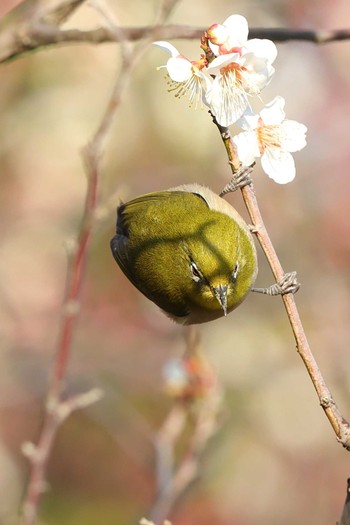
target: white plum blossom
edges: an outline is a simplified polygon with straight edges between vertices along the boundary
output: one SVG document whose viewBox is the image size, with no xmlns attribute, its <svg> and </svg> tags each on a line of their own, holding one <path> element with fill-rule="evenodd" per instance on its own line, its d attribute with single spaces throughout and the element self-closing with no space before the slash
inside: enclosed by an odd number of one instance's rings
<svg viewBox="0 0 350 525">
<path fill-rule="evenodd" d="M 237 148 L 237 153 L 239 158 L 243 165 L 248 166 L 252 164 L 256 158 L 261 157 L 261 164 L 263 169 L 267 174 L 271 178 L 277 183 L 284 184 L 293 180 L 295 176 L 295 167 L 294 160 L 291 153 L 298 151 L 305 147 L 306 143 L 306 126 L 293 120 L 286 120 L 284 110 L 285 100 L 278 96 L 263 108 L 258 115 L 248 110 L 237 123 L 244 131 L 232 138 Z"/>
<path fill-rule="evenodd" d="M 171 81 L 169 91 L 175 91 L 175 96 L 180 98 L 186 94 L 190 102 L 190 106 L 194 105 L 195 107 L 202 106 L 203 102 L 205 105 L 204 94 L 209 90 L 211 83 L 211 79 L 202 72 L 205 64 L 202 60 L 196 61 L 191 61 L 184 56 L 180 54 L 178 50 L 170 43 L 163 41 L 158 41 L 153 43 L 169 52 L 172 56 L 168 60 L 166 66 L 160 66 L 159 69 L 166 68 Z"/>
<path fill-rule="evenodd" d="M 214 24 L 207 31 L 209 46 L 216 57 L 211 61 L 206 70 L 211 75 L 215 77 L 210 88 L 206 93 L 206 100 L 218 123 L 223 126 L 229 126 L 240 118 L 249 105 L 249 96 L 258 95 L 269 82 L 275 70 L 272 65 L 277 55 L 277 48 L 272 41 L 265 39 L 256 39 L 248 40 L 248 24 L 245 18 L 239 15 L 232 15 L 226 19 L 222 25 Z"/>
<path fill-rule="evenodd" d="M 302 149 L 306 144 L 306 127 L 302 124 L 285 118 L 284 108 L 285 102 L 282 97 L 277 97 L 258 114 L 252 112 L 250 100 L 259 96 L 261 92 L 270 81 L 275 71 L 273 65 L 277 55 L 277 48 L 272 41 L 265 39 L 248 39 L 249 30 L 247 20 L 241 15 L 231 15 L 221 24 L 212 24 L 201 39 L 201 47 L 204 52 L 197 61 L 191 61 L 180 53 L 172 44 L 163 41 L 153 42 L 172 55 L 161 68 L 166 68 L 169 79 L 170 91 L 174 92 L 176 97 L 187 96 L 191 105 L 198 106 L 207 105 L 219 125 L 225 127 L 236 123 L 244 130 L 233 138 L 239 158 L 243 165 L 249 166 L 260 156 L 263 170 L 275 181 L 281 184 L 289 182 L 295 178 L 295 165 L 291 153 Z"/>
</svg>

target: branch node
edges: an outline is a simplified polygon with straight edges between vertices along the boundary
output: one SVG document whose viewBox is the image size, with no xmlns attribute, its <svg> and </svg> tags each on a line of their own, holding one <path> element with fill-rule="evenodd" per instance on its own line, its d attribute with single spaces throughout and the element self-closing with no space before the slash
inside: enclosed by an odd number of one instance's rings
<svg viewBox="0 0 350 525">
<path fill-rule="evenodd" d="M 346 450 L 350 451 L 350 427 L 348 423 L 344 420 L 343 420 L 339 430 L 339 435 L 337 438 L 338 442 L 340 442 Z"/>
<path fill-rule="evenodd" d="M 331 396 L 329 396 L 325 395 L 327 396 L 322 396 L 320 399 L 320 404 L 323 409 L 325 409 L 330 408 L 333 404 L 334 406 L 334 402 Z"/>
<path fill-rule="evenodd" d="M 104 395 L 102 390 L 98 388 L 94 388 L 84 393 L 79 394 L 64 401 L 58 404 L 57 411 L 57 415 L 61 422 L 69 417 L 73 411 L 81 409 L 86 408 L 92 404 L 100 400 Z"/>
<path fill-rule="evenodd" d="M 37 446 L 33 445 L 35 444 L 29 441 L 26 441 L 21 444 L 21 451 L 24 456 L 31 461 L 31 463 L 37 462 L 40 457 L 40 453 Z"/>
<path fill-rule="evenodd" d="M 57 415 L 59 403 L 59 399 L 56 394 L 54 394 L 48 395 L 45 406 L 47 414 L 56 417 Z"/>
<path fill-rule="evenodd" d="M 248 224 L 248 227 L 251 233 L 256 235 L 260 234 L 262 229 L 262 225 L 256 224 Z"/>
<path fill-rule="evenodd" d="M 70 257 L 74 255 L 76 251 L 78 246 L 77 239 L 74 237 L 70 237 L 66 239 L 65 239 L 63 243 L 68 257 Z"/>
<path fill-rule="evenodd" d="M 64 304 L 63 309 L 63 314 L 67 317 L 72 317 L 77 316 L 80 310 L 80 302 L 77 300 L 72 300 L 69 300 Z"/>
</svg>

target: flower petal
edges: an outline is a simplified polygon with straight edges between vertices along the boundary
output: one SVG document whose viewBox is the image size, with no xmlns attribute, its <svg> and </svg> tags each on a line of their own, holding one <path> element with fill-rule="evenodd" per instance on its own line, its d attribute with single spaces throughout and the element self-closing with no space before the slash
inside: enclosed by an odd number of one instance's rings
<svg viewBox="0 0 350 525">
<path fill-rule="evenodd" d="M 241 72 L 241 77 L 244 81 L 243 86 L 246 92 L 252 95 L 258 95 L 266 86 L 270 82 L 270 78 L 266 70 L 261 72 L 249 71 L 242 69 Z"/>
<path fill-rule="evenodd" d="M 163 41 L 154 41 L 153 44 L 169 52 L 172 56 L 172 57 L 176 57 L 181 55 L 177 49 L 171 44 L 169 42 Z"/>
<path fill-rule="evenodd" d="M 224 46 L 228 49 L 231 49 L 237 47 L 241 47 L 245 45 L 247 41 L 249 29 L 247 20 L 243 16 L 239 15 L 231 15 L 224 21 L 223 25 L 227 27 L 229 34 Z"/>
<path fill-rule="evenodd" d="M 200 71 L 198 71 L 197 74 L 204 82 L 204 87 L 203 85 L 203 81 L 202 83 L 204 94 L 209 93 L 212 87 L 213 81 L 212 77 L 209 77 Z M 209 105 L 207 103 L 203 98 L 203 102 L 207 105 Z"/>
<path fill-rule="evenodd" d="M 241 117 L 248 105 L 248 96 L 244 90 L 238 89 L 236 85 L 230 86 L 229 85 L 224 76 L 217 76 L 214 80 L 211 89 L 207 92 L 206 97 L 207 101 L 210 106 L 212 112 L 215 116 L 218 123 L 222 126 L 229 126 L 237 121 Z"/>
<path fill-rule="evenodd" d="M 256 57 L 265 58 L 271 65 L 277 57 L 277 48 L 275 44 L 271 40 L 265 39 L 250 39 L 245 45 L 245 50 L 249 53 L 253 53 Z"/>
<path fill-rule="evenodd" d="M 237 125 L 246 131 L 248 131 L 255 130 L 259 125 L 259 121 L 260 115 L 253 112 L 249 106 L 245 111 L 243 115 L 236 123 Z"/>
<path fill-rule="evenodd" d="M 171 79 L 177 82 L 183 82 L 189 79 L 192 75 L 192 63 L 188 60 L 184 58 L 180 57 L 175 58 L 173 57 L 167 61 L 167 68 L 169 75 Z"/>
<path fill-rule="evenodd" d="M 266 148 L 261 158 L 261 164 L 263 169 L 268 176 L 276 182 L 280 184 L 285 184 L 291 182 L 295 177 L 296 172 L 295 168 L 294 159 L 290 153 L 277 148 Z"/>
<path fill-rule="evenodd" d="M 240 160 L 244 166 L 248 166 L 252 164 L 255 158 L 260 157 L 259 146 L 256 133 L 249 131 L 245 131 L 235 135 L 232 139 L 237 148 L 237 153 Z"/>
<path fill-rule="evenodd" d="M 209 46 L 212 52 L 215 56 L 218 56 L 220 53 L 220 47 L 218 45 L 214 44 L 212 44 L 209 40 L 208 42 Z"/>
<path fill-rule="evenodd" d="M 277 96 L 270 102 L 260 111 L 260 115 L 263 121 L 264 125 L 269 126 L 267 125 L 272 125 L 281 124 L 285 117 L 284 107 L 285 101 L 283 97 Z"/>
<path fill-rule="evenodd" d="M 307 130 L 306 126 L 302 124 L 292 120 L 286 120 L 281 123 L 282 139 L 281 147 L 285 150 L 291 152 L 299 151 L 306 146 L 306 134 Z"/>
<path fill-rule="evenodd" d="M 267 59 L 262 57 L 258 57 L 252 53 L 247 53 L 243 54 L 241 59 L 241 63 L 250 73 L 251 71 L 258 72 L 263 72 L 267 73 L 268 69 L 268 67 L 267 69 L 268 63 Z"/>
<path fill-rule="evenodd" d="M 210 74 L 212 74 L 216 75 L 220 73 L 220 69 L 234 62 L 239 63 L 240 63 L 241 59 L 241 56 L 237 53 L 230 53 L 218 56 L 208 65 L 207 70 Z"/>
<path fill-rule="evenodd" d="M 219 24 L 212 24 L 207 31 L 208 38 L 210 43 L 211 43 L 218 46 L 223 45 L 226 41 L 228 37 L 228 29 L 226 26 Z"/>
</svg>

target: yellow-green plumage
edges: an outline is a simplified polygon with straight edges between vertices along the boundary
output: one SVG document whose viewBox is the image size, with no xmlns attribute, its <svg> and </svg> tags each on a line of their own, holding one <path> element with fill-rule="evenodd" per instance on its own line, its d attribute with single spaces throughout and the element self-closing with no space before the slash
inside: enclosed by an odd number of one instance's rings
<svg viewBox="0 0 350 525">
<path fill-rule="evenodd" d="M 122 270 L 132 283 L 147 297 L 155 303 L 176 321 L 186 324 L 202 323 L 225 315 L 239 305 L 249 291 L 255 279 L 257 271 L 256 251 L 252 237 L 246 224 L 236 210 L 226 201 L 208 189 L 196 184 L 182 186 L 165 191 L 146 194 L 118 207 L 117 232 L 110 243 L 114 257 Z"/>
</svg>

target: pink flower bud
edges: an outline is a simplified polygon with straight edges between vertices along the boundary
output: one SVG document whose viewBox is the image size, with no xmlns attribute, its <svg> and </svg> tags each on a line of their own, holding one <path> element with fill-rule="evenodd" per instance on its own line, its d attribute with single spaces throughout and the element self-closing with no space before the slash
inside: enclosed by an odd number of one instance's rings
<svg viewBox="0 0 350 525">
<path fill-rule="evenodd" d="M 212 24 L 207 31 L 208 38 L 209 40 L 212 44 L 221 46 L 225 43 L 229 35 L 228 29 L 223 25 L 219 24 Z"/>
</svg>

